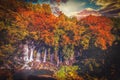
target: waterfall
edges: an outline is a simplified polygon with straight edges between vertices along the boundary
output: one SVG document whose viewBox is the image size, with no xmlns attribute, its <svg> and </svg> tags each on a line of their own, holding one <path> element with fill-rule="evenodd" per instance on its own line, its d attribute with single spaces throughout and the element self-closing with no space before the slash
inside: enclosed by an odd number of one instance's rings
<svg viewBox="0 0 120 80">
<path fill-rule="evenodd" d="M 47 50 L 45 49 L 44 57 L 43 62 L 46 62 Z"/>
<path fill-rule="evenodd" d="M 23 46 L 23 53 L 24 57 L 23 55 L 23 59 L 26 63 L 28 60 L 28 51 L 29 53 L 28 45 L 26 44 L 24 45 Z"/>
<path fill-rule="evenodd" d="M 30 56 L 29 61 L 33 61 L 33 52 L 35 48 L 34 44 L 33 46 L 32 44 L 30 47 Z"/>
<path fill-rule="evenodd" d="M 37 53 L 36 60 L 37 61 L 41 62 L 41 57 L 40 48 Z"/>
<path fill-rule="evenodd" d="M 57 61 L 57 67 L 58 67 L 60 63 L 59 59 L 59 55 Z"/>
<path fill-rule="evenodd" d="M 27 64 L 28 64 L 29 60 L 29 51 L 28 44 L 24 44 L 23 47 L 23 59 L 25 63 L 22 67 L 21 69 L 23 69 L 27 68 L 28 69 L 29 68 Z"/>
</svg>

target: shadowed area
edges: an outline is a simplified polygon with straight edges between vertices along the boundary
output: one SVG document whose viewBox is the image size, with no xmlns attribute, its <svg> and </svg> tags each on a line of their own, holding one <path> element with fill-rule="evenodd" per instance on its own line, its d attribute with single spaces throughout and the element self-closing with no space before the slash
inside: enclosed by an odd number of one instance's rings
<svg viewBox="0 0 120 80">
<path fill-rule="evenodd" d="M 56 79 L 51 77 L 45 76 L 34 76 L 32 75 L 28 77 L 28 80 L 56 80 Z"/>
<path fill-rule="evenodd" d="M 43 70 L 23 70 L 15 73 L 14 76 L 14 80 L 56 80 L 56 79 L 52 77 L 52 76 L 54 72 L 47 70 L 41 69 Z"/>
</svg>

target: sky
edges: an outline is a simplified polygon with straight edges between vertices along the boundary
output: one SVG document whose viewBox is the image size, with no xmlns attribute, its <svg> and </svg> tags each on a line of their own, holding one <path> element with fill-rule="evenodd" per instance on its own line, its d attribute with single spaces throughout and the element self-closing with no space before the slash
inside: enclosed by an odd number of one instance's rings
<svg viewBox="0 0 120 80">
<path fill-rule="evenodd" d="M 65 15 L 70 16 L 75 13 L 78 12 L 79 12 L 85 9 L 94 10 L 98 11 L 103 14 L 107 16 L 111 16 L 120 17 L 120 0 L 25 0 L 28 2 L 33 1 L 31 2 L 38 3 L 42 3 L 40 4 L 45 3 L 47 3 L 51 5 L 53 7 L 58 7 L 60 11 L 62 11 Z M 59 3 L 55 2 L 57 1 L 61 1 Z"/>
<path fill-rule="evenodd" d="M 76 12 L 80 12 L 82 10 L 87 9 L 85 8 L 90 9 L 95 9 L 96 10 L 100 8 L 98 7 L 100 6 L 96 5 L 88 0 L 70 0 L 65 3 L 60 3 L 60 5 L 58 6 L 61 11 L 68 16 L 70 16 Z"/>
</svg>

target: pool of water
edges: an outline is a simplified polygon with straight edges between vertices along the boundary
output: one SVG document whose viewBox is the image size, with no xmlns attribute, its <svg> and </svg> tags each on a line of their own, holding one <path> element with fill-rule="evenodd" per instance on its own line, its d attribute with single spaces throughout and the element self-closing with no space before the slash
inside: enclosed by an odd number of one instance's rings
<svg viewBox="0 0 120 80">
<path fill-rule="evenodd" d="M 16 72 L 13 77 L 14 79 L 15 80 L 57 80 L 51 76 L 54 74 L 52 71 L 46 70 L 21 70 L 23 71 Z"/>
</svg>

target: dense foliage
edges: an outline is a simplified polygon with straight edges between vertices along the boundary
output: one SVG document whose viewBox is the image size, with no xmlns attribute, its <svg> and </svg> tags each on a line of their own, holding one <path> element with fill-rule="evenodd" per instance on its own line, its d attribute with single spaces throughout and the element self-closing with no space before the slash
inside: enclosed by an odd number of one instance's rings
<svg viewBox="0 0 120 80">
<path fill-rule="evenodd" d="M 68 17 L 61 12 L 57 17 L 53 14 L 49 4 L 39 4 L 25 3 L 20 1 L 14 0 L 1 0 L 0 3 L 0 63 L 2 67 L 3 65 L 7 68 L 12 68 L 17 69 L 22 66 L 21 63 L 24 64 L 24 60 L 23 62 L 21 58 L 22 57 L 24 52 L 24 48 L 27 44 L 29 52 L 29 53 L 33 53 L 34 59 L 38 59 L 41 61 L 39 62 L 44 62 L 48 61 L 58 66 L 63 65 L 73 65 L 73 63 L 78 63 L 77 65 L 81 68 L 80 64 L 84 64 L 84 66 L 89 65 L 90 70 L 93 71 L 93 69 L 94 64 L 96 68 L 101 65 L 96 63 L 99 62 L 104 65 L 104 60 L 102 59 L 96 61 L 97 58 L 92 59 L 90 58 L 86 59 L 83 55 L 84 52 L 92 48 L 98 49 L 102 52 L 108 49 L 112 45 L 115 40 L 119 40 L 120 39 L 119 30 L 119 19 L 110 19 L 106 17 L 100 16 L 93 16 L 91 15 L 84 18 L 78 21 L 75 17 L 71 18 Z M 72 78 L 75 80 L 77 79 L 75 78 L 79 78 L 79 80 L 83 80 L 83 79 L 79 77 L 76 71 L 78 68 L 71 66 L 64 66 L 56 73 L 58 79 L 66 80 L 66 78 Z M 97 51 L 94 51 L 93 55 L 97 54 Z M 84 60 L 83 61 L 80 59 L 84 58 Z M 76 57 L 78 58 L 78 62 L 77 61 Z"/>
<path fill-rule="evenodd" d="M 55 77 L 59 80 L 83 80 L 83 78 L 78 75 L 76 71 L 78 70 L 78 67 L 76 66 L 64 66 L 62 67 L 61 67 L 59 71 L 56 72 Z"/>
</svg>

